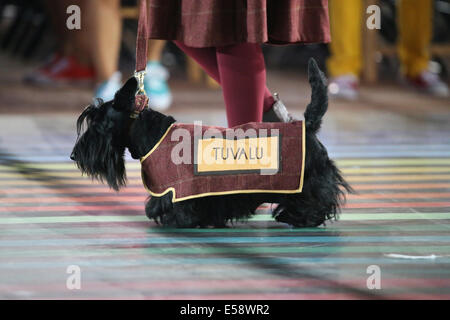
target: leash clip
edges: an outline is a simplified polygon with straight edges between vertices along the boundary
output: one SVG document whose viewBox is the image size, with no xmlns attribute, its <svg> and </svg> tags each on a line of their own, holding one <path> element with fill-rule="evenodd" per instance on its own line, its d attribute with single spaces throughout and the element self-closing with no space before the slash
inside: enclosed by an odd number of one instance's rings
<svg viewBox="0 0 450 320">
<path fill-rule="evenodd" d="M 138 88 L 137 95 L 141 94 L 146 95 L 146 93 L 144 87 L 144 78 L 146 74 L 146 70 L 141 70 L 143 71 L 136 71 L 134 74 L 134 75 L 138 82 Z"/>
<path fill-rule="evenodd" d="M 134 75 L 138 82 L 138 89 L 135 96 L 135 105 L 136 107 L 134 111 L 130 116 L 132 119 L 136 119 L 142 111 L 143 111 L 148 108 L 148 97 L 146 94 L 144 87 L 144 78 L 146 73 L 145 68 L 144 70 L 135 72 Z"/>
</svg>

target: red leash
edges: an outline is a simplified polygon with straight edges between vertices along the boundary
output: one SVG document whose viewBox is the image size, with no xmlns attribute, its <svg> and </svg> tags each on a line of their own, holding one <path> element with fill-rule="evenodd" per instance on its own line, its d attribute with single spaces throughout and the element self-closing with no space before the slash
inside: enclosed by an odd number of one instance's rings
<svg viewBox="0 0 450 320">
<path fill-rule="evenodd" d="M 134 115 L 135 116 L 144 110 L 148 105 L 148 98 L 145 92 L 144 87 L 144 79 L 146 72 L 147 56 L 148 44 L 149 30 L 149 26 L 147 16 L 147 0 L 140 0 L 139 9 L 138 27 L 137 31 L 136 50 L 136 64 L 134 76 L 135 76 L 138 82 L 138 91 L 136 95 L 135 102 L 136 107 Z"/>
</svg>

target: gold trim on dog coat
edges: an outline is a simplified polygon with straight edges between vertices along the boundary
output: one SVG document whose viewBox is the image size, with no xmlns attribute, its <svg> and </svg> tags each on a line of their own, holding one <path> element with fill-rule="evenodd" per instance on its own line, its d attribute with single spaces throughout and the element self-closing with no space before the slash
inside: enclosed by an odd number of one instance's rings
<svg viewBox="0 0 450 320">
<path fill-rule="evenodd" d="M 160 197 L 172 191 L 172 201 L 176 202 L 200 197 L 244 193 L 301 193 L 303 185 L 305 154 L 305 128 L 304 121 L 296 121 L 289 123 L 249 123 L 231 128 L 174 123 L 168 129 L 160 140 L 141 160 L 141 173 L 144 186 L 151 195 Z"/>
</svg>

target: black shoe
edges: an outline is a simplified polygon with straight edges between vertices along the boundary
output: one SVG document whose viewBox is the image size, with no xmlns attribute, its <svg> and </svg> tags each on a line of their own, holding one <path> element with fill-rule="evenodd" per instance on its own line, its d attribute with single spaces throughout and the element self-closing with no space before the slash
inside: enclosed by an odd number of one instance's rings
<svg viewBox="0 0 450 320">
<path fill-rule="evenodd" d="M 274 103 L 271 109 L 263 113 L 263 122 L 283 122 L 287 123 L 295 121 L 297 121 L 297 119 L 292 116 L 287 110 L 284 104 L 280 99 L 278 93 L 274 93 L 275 102 Z"/>
</svg>

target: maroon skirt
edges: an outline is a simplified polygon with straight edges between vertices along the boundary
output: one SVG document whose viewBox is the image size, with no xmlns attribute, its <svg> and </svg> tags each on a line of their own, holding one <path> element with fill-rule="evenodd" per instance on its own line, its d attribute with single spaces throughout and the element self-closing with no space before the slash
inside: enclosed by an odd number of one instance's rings
<svg viewBox="0 0 450 320">
<path fill-rule="evenodd" d="M 330 41 L 328 6 L 328 0 L 149 0 L 148 7 L 148 13 L 150 28 L 150 39 L 177 40 L 189 46 L 200 47 L 223 46 L 246 42 L 251 43 L 285 44 L 302 43 L 326 43 Z"/>
</svg>

